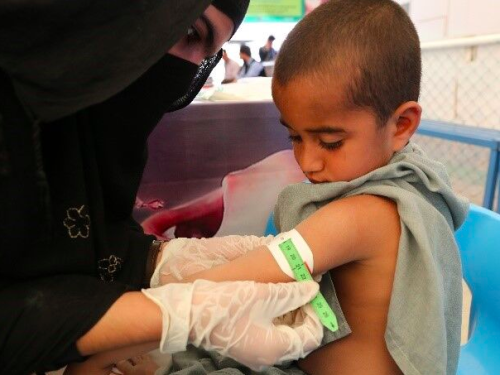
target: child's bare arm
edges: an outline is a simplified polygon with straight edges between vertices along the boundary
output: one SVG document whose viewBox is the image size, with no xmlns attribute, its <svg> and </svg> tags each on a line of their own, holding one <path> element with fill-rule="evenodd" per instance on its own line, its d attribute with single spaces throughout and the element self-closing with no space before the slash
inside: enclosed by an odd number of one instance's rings
<svg viewBox="0 0 500 375">
<path fill-rule="evenodd" d="M 369 260 L 380 255 L 380 249 L 385 249 L 388 241 L 393 241 L 397 244 L 399 240 L 400 230 L 399 217 L 395 203 L 385 198 L 368 195 L 360 195 L 333 202 L 322 208 L 306 220 L 299 224 L 296 228 L 304 238 L 313 252 L 314 260 L 314 275 L 321 274 L 329 270 L 350 262 Z M 284 282 L 292 280 L 279 267 L 266 246 L 261 246 L 232 261 L 187 277 L 185 281 L 191 281 L 195 279 L 204 279 L 216 281 L 233 280 L 252 280 L 262 282 Z"/>
</svg>

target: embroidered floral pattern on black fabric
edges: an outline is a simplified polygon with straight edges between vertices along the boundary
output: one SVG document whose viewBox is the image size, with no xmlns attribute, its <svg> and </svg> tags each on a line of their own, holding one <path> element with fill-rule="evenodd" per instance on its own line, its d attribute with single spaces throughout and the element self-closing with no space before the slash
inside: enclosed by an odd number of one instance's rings
<svg viewBox="0 0 500 375">
<path fill-rule="evenodd" d="M 90 216 L 84 213 L 85 209 L 85 205 L 83 205 L 79 208 L 69 208 L 67 211 L 67 216 L 63 222 L 64 226 L 68 229 L 68 233 L 69 237 L 73 238 L 77 238 L 79 237 L 84 238 L 88 238 L 90 233 Z"/>
<path fill-rule="evenodd" d="M 110 255 L 109 258 L 105 258 L 98 261 L 98 268 L 100 276 L 103 281 L 114 281 L 115 274 L 121 270 L 123 261 L 120 257 L 114 255 Z"/>
</svg>

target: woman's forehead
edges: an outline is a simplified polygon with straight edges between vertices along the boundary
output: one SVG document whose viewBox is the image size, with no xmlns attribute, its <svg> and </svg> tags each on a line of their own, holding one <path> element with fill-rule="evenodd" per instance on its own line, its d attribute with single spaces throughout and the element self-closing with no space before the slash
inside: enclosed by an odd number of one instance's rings
<svg viewBox="0 0 500 375">
<path fill-rule="evenodd" d="M 233 33 L 234 27 L 235 26 L 233 21 L 228 15 L 224 13 L 220 10 L 212 5 L 210 5 L 205 11 L 203 15 L 200 18 L 205 24 L 212 36 L 211 41 L 212 46 L 210 46 L 212 50 L 212 55 L 216 53 L 222 46 L 225 43 L 229 40 Z"/>
</svg>

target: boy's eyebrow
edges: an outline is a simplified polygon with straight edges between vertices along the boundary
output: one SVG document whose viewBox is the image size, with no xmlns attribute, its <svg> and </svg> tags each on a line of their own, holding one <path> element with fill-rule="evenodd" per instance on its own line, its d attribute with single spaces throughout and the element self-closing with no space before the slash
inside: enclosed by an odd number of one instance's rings
<svg viewBox="0 0 500 375">
<path fill-rule="evenodd" d="M 334 134 L 337 133 L 346 133 L 346 130 L 343 129 L 338 127 L 330 126 L 320 126 L 322 127 L 317 127 L 305 130 L 309 133 L 317 134 L 320 133 Z M 293 130 L 293 128 L 287 124 L 284 120 L 280 118 L 280 123 L 284 126 L 288 128 Z"/>
<path fill-rule="evenodd" d="M 214 32 L 215 29 L 213 24 L 208 17 L 206 17 L 203 13 L 200 17 L 200 19 L 204 22 L 207 29 L 207 36 L 205 44 L 205 48 L 207 57 L 210 56 L 214 55 L 217 51 L 214 52 L 214 43 L 215 39 Z"/>
<path fill-rule="evenodd" d="M 335 133 L 345 133 L 347 132 L 343 129 L 336 127 L 325 126 L 321 126 L 321 127 L 309 129 L 306 129 L 307 132 L 315 134 L 320 133 L 334 134 Z"/>
</svg>

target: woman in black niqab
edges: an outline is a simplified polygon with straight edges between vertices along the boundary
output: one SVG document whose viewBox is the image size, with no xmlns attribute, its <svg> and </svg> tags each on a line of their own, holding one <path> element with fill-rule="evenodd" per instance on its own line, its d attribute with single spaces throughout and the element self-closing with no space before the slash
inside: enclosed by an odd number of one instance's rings
<svg viewBox="0 0 500 375">
<path fill-rule="evenodd" d="M 145 271 L 154 237 L 145 235 L 130 215 L 147 157 L 146 139 L 165 112 L 182 108 L 192 100 L 220 58 L 220 54 L 208 58 L 199 66 L 166 53 L 211 3 L 211 0 L 106 0 L 42 1 L 26 0 L 22 1 L 5 1 L 0 4 L 0 285 L 0 374 L 16 375 L 58 368 L 67 363 L 82 359 L 74 343 L 94 325 L 124 292 L 141 288 L 149 282 Z M 236 29 L 242 20 L 248 5 L 248 0 L 215 0 L 212 4 L 232 19 Z"/>
</svg>

